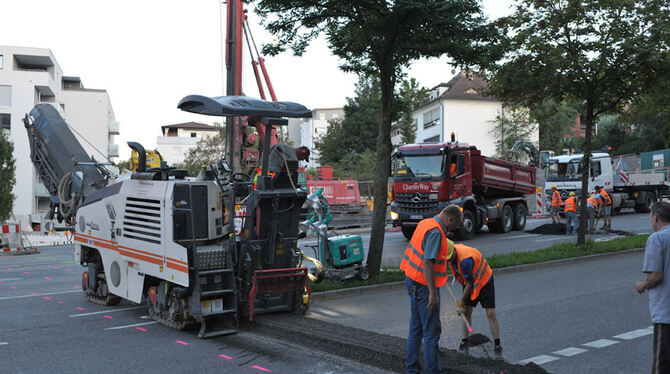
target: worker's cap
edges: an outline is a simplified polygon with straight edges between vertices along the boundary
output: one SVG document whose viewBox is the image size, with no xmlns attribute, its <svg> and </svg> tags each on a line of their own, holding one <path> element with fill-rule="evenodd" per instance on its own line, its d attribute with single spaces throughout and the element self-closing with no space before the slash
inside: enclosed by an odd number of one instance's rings
<svg viewBox="0 0 670 374">
<path fill-rule="evenodd" d="M 570 191 L 569 196 L 576 196 L 575 192 L 571 192 Z"/>
<path fill-rule="evenodd" d="M 596 190 L 596 191 L 601 189 L 601 187 L 597 185 L 593 188 Z"/>
<path fill-rule="evenodd" d="M 553 185 L 552 184 L 551 189 L 556 189 L 557 187 L 557 185 Z"/>
<path fill-rule="evenodd" d="M 447 238 L 448 243 L 448 247 L 447 258 L 448 261 L 452 259 L 454 252 L 454 242 Z"/>
</svg>

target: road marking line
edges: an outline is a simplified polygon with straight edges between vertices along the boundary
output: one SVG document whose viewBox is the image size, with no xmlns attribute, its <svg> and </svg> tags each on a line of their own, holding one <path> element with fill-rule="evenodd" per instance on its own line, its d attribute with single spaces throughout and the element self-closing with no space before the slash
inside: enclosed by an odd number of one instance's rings
<svg viewBox="0 0 670 374">
<path fill-rule="evenodd" d="M 624 340 L 630 340 L 644 336 L 648 335 L 653 334 L 653 330 L 651 331 L 647 329 L 637 329 L 639 330 L 635 330 L 625 333 L 614 336 L 614 338 L 616 338 Z"/>
<path fill-rule="evenodd" d="M 49 295 L 62 294 L 67 293 L 80 292 L 82 291 L 64 291 L 60 292 L 56 292 L 50 293 L 25 295 L 20 296 L 4 297 L 0 298 L 0 300 L 16 299 L 20 298 L 35 297 Z"/>
<path fill-rule="evenodd" d="M 115 330 L 129 328 L 133 327 L 137 327 L 147 325 L 155 324 L 158 322 L 151 321 L 153 322 L 148 322 L 133 324 L 132 325 L 118 326 L 107 328 L 103 329 L 106 330 Z"/>
<path fill-rule="evenodd" d="M 626 237 L 621 235 L 616 235 L 616 236 L 600 238 L 599 239 L 595 239 L 594 242 L 604 242 L 613 240 L 619 238 L 621 238 Z"/>
<path fill-rule="evenodd" d="M 525 360 L 519 361 L 519 364 L 524 365 L 528 363 L 532 362 L 538 365 L 542 365 L 542 364 L 554 361 L 560 359 L 557 357 L 555 357 L 547 355 L 540 355 Z"/>
<path fill-rule="evenodd" d="M 589 342 L 582 345 L 594 348 L 602 348 L 615 344 L 620 343 L 617 341 L 615 341 L 607 339 L 602 339 L 590 342 Z"/>
<path fill-rule="evenodd" d="M 5 279 L 0 279 L 0 281 L 4 282 L 5 281 L 12 281 L 17 280 L 21 280 L 24 278 L 7 278 Z"/>
<path fill-rule="evenodd" d="M 137 309 L 146 308 L 146 306 L 141 306 L 139 307 L 122 308 L 118 309 L 108 310 L 103 311 L 86 313 L 80 314 L 69 315 L 69 317 L 79 317 L 93 315 L 110 313 L 122 311 L 133 310 Z"/>
<path fill-rule="evenodd" d="M 500 239 L 513 239 L 517 238 L 532 237 L 541 236 L 541 234 L 529 234 L 527 235 L 520 235 L 508 237 L 504 237 Z"/>
<path fill-rule="evenodd" d="M 6 342 L 0 342 L 0 345 L 8 345 L 8 343 Z"/>
<path fill-rule="evenodd" d="M 555 354 L 561 355 L 564 356 L 569 357 L 586 352 L 588 352 L 588 350 L 574 347 L 570 347 L 565 349 L 553 352 Z"/>
<path fill-rule="evenodd" d="M 555 241 L 561 240 L 564 239 L 569 239 L 570 237 L 571 236 L 567 236 L 561 237 L 562 236 L 558 236 L 553 238 L 548 239 L 536 240 L 535 242 Z"/>
</svg>

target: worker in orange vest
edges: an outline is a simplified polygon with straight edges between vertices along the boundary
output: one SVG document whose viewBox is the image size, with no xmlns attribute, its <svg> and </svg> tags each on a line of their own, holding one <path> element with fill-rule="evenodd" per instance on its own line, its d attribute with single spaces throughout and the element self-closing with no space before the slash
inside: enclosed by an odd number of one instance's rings
<svg viewBox="0 0 670 374">
<path fill-rule="evenodd" d="M 601 229 L 611 229 L 611 218 L 612 200 L 610 196 L 607 191 L 599 186 L 595 186 L 595 190 L 600 196 L 603 205 L 602 212 L 603 221 L 603 225 Z"/>
<path fill-rule="evenodd" d="M 578 225 L 577 214 L 577 201 L 575 192 L 570 192 L 568 197 L 565 201 L 565 206 L 564 211 L 566 218 L 566 235 L 570 235 L 576 233 Z"/>
<path fill-rule="evenodd" d="M 423 340 L 423 360 L 425 373 L 442 373 L 439 358 L 439 341 L 441 332 L 439 287 L 445 286 L 447 278 L 447 271 L 446 264 L 449 253 L 453 253 L 454 243 L 445 236 L 447 232 L 456 230 L 462 223 L 463 217 L 460 207 L 453 205 L 448 205 L 437 216 L 425 219 L 419 222 L 406 250 L 399 268 L 404 271 L 406 276 L 405 282 L 410 297 L 411 313 L 406 352 L 406 373 L 419 373 L 421 369 L 418 357 L 422 340 Z"/>
<path fill-rule="evenodd" d="M 550 208 L 550 215 L 552 219 L 552 223 L 560 223 L 560 218 L 559 211 L 560 213 L 560 208 L 563 204 L 562 199 L 560 193 L 557 189 L 557 185 L 551 185 L 552 197 L 552 202 Z"/>
<path fill-rule="evenodd" d="M 588 223 L 587 227 L 588 229 L 588 233 L 592 233 L 595 229 L 595 221 L 598 210 L 599 212 L 601 202 L 600 195 L 593 193 L 587 199 L 587 208 L 586 210 Z"/>
<path fill-rule="evenodd" d="M 479 302 L 485 310 L 490 329 L 494 339 L 494 353 L 502 353 L 502 348 L 500 343 L 499 326 L 495 310 L 495 297 L 494 282 L 492 270 L 483 256 L 478 250 L 461 244 L 455 244 L 453 252 L 449 254 L 448 259 L 451 272 L 463 287 L 462 297 L 458 302 L 458 313 L 464 315 L 471 325 L 471 320 L 472 310 Z M 462 332 L 462 339 L 459 349 L 467 348 L 469 333 L 468 328 L 464 321 Z"/>
</svg>

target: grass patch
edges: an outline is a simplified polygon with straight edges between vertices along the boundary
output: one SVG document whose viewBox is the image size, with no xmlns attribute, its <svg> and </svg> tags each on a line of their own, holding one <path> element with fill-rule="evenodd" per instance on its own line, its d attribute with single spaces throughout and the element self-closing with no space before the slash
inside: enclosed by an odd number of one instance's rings
<svg viewBox="0 0 670 374">
<path fill-rule="evenodd" d="M 581 247 L 573 243 L 560 243 L 547 248 L 529 252 L 516 252 L 505 254 L 486 256 L 486 260 L 492 268 L 501 268 L 519 265 L 536 263 L 568 258 L 580 257 L 589 255 L 612 252 L 644 247 L 649 234 L 636 235 L 600 242 L 589 240 Z M 346 280 L 341 282 L 337 281 L 327 280 L 311 285 L 312 292 L 318 292 L 357 287 L 401 281 L 405 278 L 404 273 L 393 267 L 382 268 L 379 276 L 367 281 L 361 281 L 357 279 Z"/>
</svg>

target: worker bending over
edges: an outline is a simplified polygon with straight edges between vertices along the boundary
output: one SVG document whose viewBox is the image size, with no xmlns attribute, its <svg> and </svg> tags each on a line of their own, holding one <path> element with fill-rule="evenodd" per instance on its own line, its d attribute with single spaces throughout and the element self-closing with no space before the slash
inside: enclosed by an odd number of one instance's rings
<svg viewBox="0 0 670 374">
<path fill-rule="evenodd" d="M 560 208 L 563 204 L 562 199 L 560 193 L 557 189 L 557 185 L 551 185 L 552 197 L 552 202 L 550 208 L 550 215 L 553 223 L 560 223 Z"/>
<path fill-rule="evenodd" d="M 463 314 L 471 325 L 471 317 L 473 308 L 479 303 L 485 309 L 490 329 L 494 339 L 494 352 L 499 353 L 503 351 L 500 343 L 499 326 L 495 310 L 495 297 L 494 282 L 492 270 L 483 256 L 478 250 L 461 244 L 455 244 L 453 251 L 448 256 L 449 265 L 452 273 L 463 287 L 462 297 L 458 302 L 458 313 Z M 469 336 L 468 328 L 463 321 L 462 336 L 462 341 L 459 348 L 462 349 L 468 346 L 467 340 Z"/>
<path fill-rule="evenodd" d="M 565 201 L 565 207 L 564 211 L 566 218 L 566 235 L 570 235 L 576 233 L 578 228 L 577 209 L 578 202 L 577 201 L 575 192 L 570 192 L 568 197 Z"/>
<path fill-rule="evenodd" d="M 587 198 L 587 209 L 586 209 L 588 224 L 588 233 L 593 233 L 595 229 L 595 222 L 597 214 L 600 209 L 601 200 L 600 199 L 600 195 L 593 193 Z"/>
<path fill-rule="evenodd" d="M 600 199 L 602 203 L 602 209 L 603 225 L 600 229 L 607 229 L 611 230 L 611 220 L 612 200 L 610 196 L 605 189 L 599 186 L 595 186 L 596 193 L 600 195 Z"/>
</svg>

